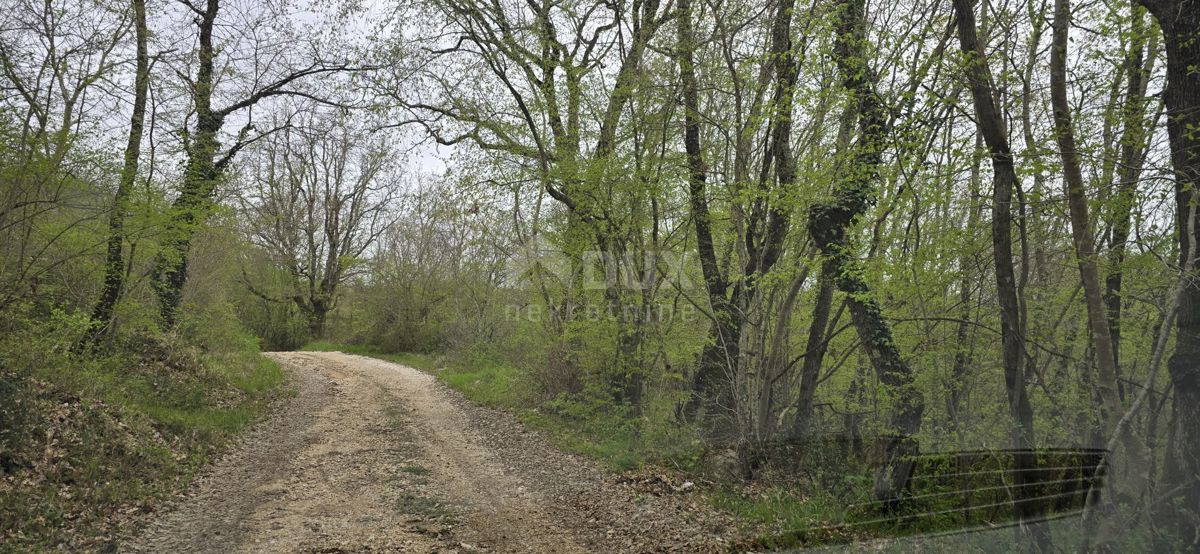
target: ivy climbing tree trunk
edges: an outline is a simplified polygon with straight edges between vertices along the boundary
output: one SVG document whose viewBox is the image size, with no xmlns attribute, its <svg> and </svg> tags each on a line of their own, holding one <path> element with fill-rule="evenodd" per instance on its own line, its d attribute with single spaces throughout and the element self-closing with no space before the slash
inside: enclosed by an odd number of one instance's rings
<svg viewBox="0 0 1200 554">
<path fill-rule="evenodd" d="M 193 239 L 215 207 L 214 193 L 225 170 L 242 149 L 260 139 L 288 127 L 287 122 L 271 129 L 259 130 L 251 120 L 242 128 L 229 146 L 222 149 L 220 134 L 226 120 L 231 114 L 253 107 L 266 98 L 281 96 L 301 96 L 328 106 L 348 107 L 336 101 L 294 88 L 301 80 L 312 76 L 363 70 L 345 63 L 329 64 L 317 59 L 297 69 L 277 57 L 272 57 L 270 63 L 256 57 L 251 60 L 265 67 L 282 66 L 287 68 L 274 79 L 255 77 L 254 88 L 228 105 L 214 106 L 214 93 L 219 77 L 215 71 L 217 55 L 221 52 L 214 40 L 221 0 L 204 0 L 203 8 L 189 0 L 178 0 L 193 13 L 197 32 L 197 65 L 195 77 L 187 81 L 196 122 L 184 135 L 185 165 L 181 190 L 169 209 L 167 222 L 161 234 L 162 245 L 152 275 L 152 285 L 158 297 L 162 323 L 168 329 L 175 325 L 188 270 L 188 263 Z M 227 66 L 231 72 L 235 64 Z"/>
<path fill-rule="evenodd" d="M 875 90 L 875 78 L 864 57 L 864 4 L 862 0 L 842 0 L 839 4 L 834 54 L 843 85 L 851 97 L 857 118 L 859 137 L 854 154 L 854 161 L 837 182 L 831 202 L 814 204 L 808 213 L 808 231 L 825 258 L 823 272 L 832 276 L 839 290 L 846 293 L 852 321 L 879 380 L 887 389 L 895 402 L 888 422 L 896 435 L 888 440 L 883 463 L 875 479 L 874 492 L 877 499 L 895 503 L 906 486 L 918 446 L 913 436 L 919 431 L 924 408 L 922 396 L 913 384 L 913 372 L 901 355 L 894 340 L 890 324 L 884 317 L 863 276 L 861 264 L 853 254 L 853 246 L 847 235 L 853 225 L 876 200 L 876 188 L 887 136 L 887 116 Z"/>
<path fill-rule="evenodd" d="M 191 86 L 192 108 L 196 116 L 196 124 L 185 145 L 187 156 L 181 192 L 171 206 L 169 219 L 163 234 L 163 247 L 157 258 L 152 276 L 153 287 L 159 299 L 160 316 L 165 327 L 171 329 L 175 324 L 185 282 L 192 238 L 210 209 L 219 173 L 216 158 L 220 146 L 218 135 L 224 123 L 224 114 L 213 110 L 214 62 L 216 52 L 213 33 L 219 9 L 219 0 L 207 0 L 206 8 L 197 13 L 196 23 L 198 27 L 198 66 L 196 76 Z"/>
<path fill-rule="evenodd" d="M 129 199 L 138 171 L 149 83 L 148 27 L 146 21 L 145 0 L 131 0 L 136 47 L 136 64 L 134 84 L 134 96 L 128 138 L 124 153 L 123 164 L 109 219 L 109 233 L 106 253 L 104 286 L 92 313 L 92 323 L 85 341 L 94 343 L 111 325 L 115 308 L 124 287 L 125 266 L 124 255 L 125 233 L 124 228 Z"/>
</svg>

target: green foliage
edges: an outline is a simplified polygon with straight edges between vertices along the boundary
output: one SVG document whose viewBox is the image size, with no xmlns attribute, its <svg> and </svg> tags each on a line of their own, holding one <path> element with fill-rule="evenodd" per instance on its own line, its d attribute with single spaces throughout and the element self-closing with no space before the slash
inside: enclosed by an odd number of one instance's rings
<svg viewBox="0 0 1200 554">
<path fill-rule="evenodd" d="M 523 423 L 548 434 L 557 445 L 567 450 L 599 459 L 617 470 L 628 470 L 642 466 L 653 453 L 653 444 L 647 445 L 638 434 L 637 422 L 606 411 L 596 403 L 586 403 L 575 401 L 562 400 L 548 404 L 543 409 L 527 410 L 521 413 L 520 418 Z"/>
<path fill-rule="evenodd" d="M 488 363 L 484 360 L 477 360 L 473 364 L 455 365 L 456 369 L 439 371 L 441 378 L 453 387 L 463 392 L 474 401 L 486 405 L 497 407 L 511 407 L 523 405 L 527 398 L 526 388 L 521 386 L 523 375 L 516 368 L 502 364 Z"/>
<path fill-rule="evenodd" d="M 248 330 L 259 338 L 262 349 L 270 351 L 291 350 L 301 346 L 310 340 L 307 322 L 294 302 L 287 297 L 294 285 L 287 272 L 271 265 L 257 249 L 250 249 L 241 262 L 247 278 L 255 289 L 253 293 L 249 288 L 237 287 L 232 293 L 236 301 L 234 310 L 237 317 Z"/>
<path fill-rule="evenodd" d="M 804 53 L 795 90 L 745 89 L 773 76 L 781 54 L 761 51 L 775 11 L 726 2 L 696 14 L 704 42 L 692 51 L 701 100 L 699 138 L 706 182 L 690 182 L 679 147 L 678 68 L 669 34 L 656 36 L 633 80 L 614 97 L 604 74 L 554 58 L 540 61 L 560 76 L 543 87 L 507 89 L 525 97 L 518 107 L 487 72 L 465 83 L 443 77 L 471 64 L 472 51 L 446 52 L 422 67 L 432 83 L 455 83 L 431 113 L 447 124 L 459 113 L 466 129 L 444 178 L 421 179 L 397 202 L 397 220 L 363 258 L 336 260 L 360 273 L 340 288 L 325 336 L 305 349 L 336 349 L 388 359 L 429 371 L 477 402 L 512 411 L 568 449 L 597 457 L 620 469 L 656 462 L 714 474 L 742 444 L 788 439 L 806 392 L 820 408 L 813 431 L 858 438 L 891 432 L 890 416 L 906 397 L 926 399 L 916 440 L 924 452 L 1008 445 L 1014 428 L 1003 377 L 994 254 L 989 231 L 991 159 L 983 148 L 963 83 L 964 59 L 944 24 L 922 5 L 881 4 L 862 30 L 863 52 L 839 53 L 834 8 L 797 12 L 790 29 Z M 1012 207 L 1028 385 L 1038 443 L 1072 445 L 1096 440 L 1093 352 L 1060 191 L 1060 164 L 1050 142 L 1044 80 L 1046 5 L 992 9 L 980 20 L 994 85 L 1008 126 L 1021 183 Z M 1120 144 L 1142 144 L 1127 118 L 1136 103 L 1148 116 L 1159 108 L 1157 97 L 1126 98 L 1125 72 L 1133 68 L 1132 44 L 1158 41 L 1156 26 L 1130 27 L 1135 10 L 1079 5 L 1076 16 L 1096 31 L 1073 38 L 1073 103 L 1096 233 L 1104 244 L 1113 239 L 1116 220 L 1132 206 L 1132 237 L 1124 260 L 1106 259 L 1105 274 L 1123 273 L 1120 351 L 1126 407 L 1142 382 L 1158 388 L 1130 422 L 1157 457 L 1166 449 L 1170 395 L 1163 375 L 1146 374 L 1175 275 L 1174 181 L 1163 141 L 1151 141 L 1147 160 L 1123 160 Z M 246 245 L 228 214 L 214 219 L 191 285 L 193 311 L 180 326 L 209 356 L 227 344 L 249 346 L 218 323 L 237 317 L 270 349 L 294 348 L 314 337 L 289 294 L 295 284 L 284 263 Z M 867 514 L 842 511 L 838 504 L 869 487 L 867 453 L 823 457 L 772 453 L 755 489 L 732 489 L 718 504 L 753 520 L 781 522 L 782 531 L 837 523 Z M 702 286 L 693 201 L 708 203 L 718 267 L 738 305 L 738 355 L 720 375 L 737 435 L 724 444 L 703 444 L 675 409 L 689 400 L 698 358 L 715 341 L 708 316 L 718 304 Z M 691 284 L 657 282 L 648 290 L 604 283 L 602 255 L 628 256 L 622 269 L 636 268 L 643 253 L 687 254 L 678 270 Z M 98 258 L 84 256 L 31 302 L 41 319 L 80 305 Z M 39 267 L 47 267 L 86 245 L 90 230 L 70 213 L 45 218 L 46 235 L 67 230 Z M 821 249 L 840 263 L 831 321 L 817 325 L 811 316 Z M 794 126 L 796 179 L 781 179 L 779 160 L 760 149 L 784 120 Z M 813 391 L 801 391 L 799 368 L 814 355 L 809 329 L 829 331 Z M 779 259 L 770 271 L 755 275 L 768 225 L 785 221 Z M 598 148 L 596 115 L 613 97 L 623 102 L 605 149 Z M 128 302 L 119 323 L 133 329 L 153 328 L 147 303 Z M 1113 195 L 1134 164 L 1134 207 Z M 494 31 L 541 44 L 537 26 Z M 86 179 L 61 177 L 71 192 L 95 189 Z M 561 50 L 549 46 L 516 62 L 534 63 Z M 532 268 L 508 265 L 531 245 Z M 1161 64 L 1145 67 L 1154 91 L 1162 79 Z M 965 523 L 948 516 L 927 523 L 934 529 Z M 902 367 L 905 374 L 900 391 L 885 386 Z M 226 291 L 239 277 L 257 289 Z M 502 48 L 484 55 L 502 62 L 513 53 Z M 571 3 L 546 8 L 569 19 Z M 180 396 L 171 401 L 196 406 L 204 400 Z M 149 194 L 144 206 L 161 206 L 165 199 Z M 846 301 L 860 303 L 855 325 Z M 906 531 L 875 527 L 867 535 Z M 1142 64 L 1162 58 L 1149 48 Z M 788 93 L 796 107 L 781 114 Z M 839 531 L 819 540 L 854 536 Z"/>
</svg>

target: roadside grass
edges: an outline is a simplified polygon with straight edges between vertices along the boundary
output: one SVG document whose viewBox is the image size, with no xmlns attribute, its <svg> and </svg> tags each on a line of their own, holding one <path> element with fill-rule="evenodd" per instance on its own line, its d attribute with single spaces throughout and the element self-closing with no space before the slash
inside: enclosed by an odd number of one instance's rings
<svg viewBox="0 0 1200 554">
<path fill-rule="evenodd" d="M 528 427 L 541 431 L 550 438 L 555 445 L 564 450 L 583 455 L 599 460 L 617 471 L 627 471 L 642 467 L 653 457 L 635 431 L 615 417 L 604 416 L 594 419 L 587 419 L 565 416 L 558 413 L 535 409 L 526 409 L 518 413 L 519 420 Z"/>
<path fill-rule="evenodd" d="M 118 344 L 105 354 L 84 356 L 70 353 L 68 331 L 0 338 L 0 499 L 0 553 L 54 550 L 113 550 L 142 513 L 148 513 L 181 488 L 239 432 L 256 419 L 283 390 L 284 373 L 275 363 L 253 351 L 205 352 L 170 336 L 137 337 Z"/>
<path fill-rule="evenodd" d="M 95 364 L 60 364 L 39 368 L 35 375 L 84 396 L 126 408 L 137 414 L 147 417 L 156 425 L 178 434 L 190 434 L 203 442 L 210 442 L 241 430 L 261 413 L 270 394 L 283 381 L 283 372 L 275 362 L 256 353 L 240 353 L 236 355 L 201 355 L 188 371 L 165 371 L 161 368 L 142 367 L 143 371 L 128 371 L 139 363 L 134 359 L 118 358 Z"/>
<path fill-rule="evenodd" d="M 454 364 L 434 370 L 434 374 L 454 388 L 461 391 L 476 403 L 498 408 L 512 409 L 527 405 L 524 400 L 527 396 L 521 384 L 520 377 L 516 369 L 510 366 L 480 360 L 484 363 L 465 365 Z"/>
<path fill-rule="evenodd" d="M 759 530 L 758 543 L 765 547 L 775 547 L 794 546 L 794 544 L 774 544 L 774 536 L 799 530 L 828 528 L 847 520 L 844 509 L 829 495 L 804 496 L 780 487 L 760 486 L 756 487 L 719 487 L 711 493 L 710 500 L 714 506 L 733 514 Z M 839 532 L 832 530 L 824 533 L 826 541 L 835 537 Z"/>
</svg>

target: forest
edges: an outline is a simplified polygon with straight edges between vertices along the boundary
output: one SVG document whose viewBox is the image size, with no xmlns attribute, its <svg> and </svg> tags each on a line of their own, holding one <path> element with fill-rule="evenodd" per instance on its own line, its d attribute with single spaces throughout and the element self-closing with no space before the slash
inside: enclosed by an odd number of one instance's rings
<svg viewBox="0 0 1200 554">
<path fill-rule="evenodd" d="M 764 550 L 1013 523 L 1019 551 L 1196 551 L 1200 544 L 1200 2 L 1193 0 L 370 0 L 0 0 L 0 550 L 108 550 L 141 525 L 137 518 L 190 484 L 258 420 L 288 401 L 292 370 L 259 352 L 337 350 L 388 359 L 426 371 L 477 403 L 509 413 L 562 448 L 624 473 L 665 471 L 703 485 L 706 502 L 753 529 L 736 550 Z M 1069 515 L 1070 529 L 1046 523 Z"/>
</svg>

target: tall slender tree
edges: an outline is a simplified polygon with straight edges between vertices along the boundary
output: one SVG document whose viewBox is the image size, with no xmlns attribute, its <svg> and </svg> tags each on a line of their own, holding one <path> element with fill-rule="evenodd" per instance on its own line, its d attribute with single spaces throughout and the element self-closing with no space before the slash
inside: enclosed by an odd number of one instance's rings
<svg viewBox="0 0 1200 554">
<path fill-rule="evenodd" d="M 1097 362 L 1098 374 L 1094 384 L 1100 403 L 1102 435 L 1106 436 L 1113 430 L 1121 416 L 1121 406 L 1118 394 L 1118 376 L 1113 339 L 1105 307 L 1098 266 L 1098 256 L 1093 238 L 1094 233 L 1073 125 L 1067 85 L 1067 54 L 1071 16 L 1070 0 L 1055 0 L 1050 70 L 1051 98 L 1055 135 L 1063 165 L 1063 182 L 1069 209 L 1072 238 L 1085 299 L 1093 351 Z"/>
<path fill-rule="evenodd" d="M 1006 135 L 1003 115 L 996 103 L 992 74 L 985 49 L 978 38 L 974 9 L 969 0 L 954 0 L 953 4 L 966 79 L 973 101 L 977 131 L 983 138 L 992 162 L 993 176 L 992 243 L 997 294 L 1000 311 L 1003 367 L 1009 410 L 1014 422 L 1011 438 L 1014 449 L 1015 474 L 1014 480 L 1018 493 L 1016 509 L 1023 529 L 1039 515 L 1040 507 L 1031 497 L 1036 493 L 1027 483 L 1032 477 L 1031 471 L 1035 466 L 1034 416 L 1027 389 L 1025 373 L 1026 347 L 1014 266 L 1012 229 L 1014 190 L 1018 185 L 1013 155 Z M 1044 525 L 1031 525 L 1030 529 L 1038 547 L 1044 550 L 1049 547 L 1049 535 Z"/>
<path fill-rule="evenodd" d="M 146 21 L 146 0 L 132 0 L 133 24 L 135 33 L 136 53 L 133 102 L 127 141 L 124 152 L 123 163 L 109 218 L 109 236 L 107 242 L 104 281 L 102 292 L 92 312 L 92 327 L 85 338 L 85 342 L 94 342 L 111 324 L 115 307 L 122 293 L 125 273 L 124 249 L 126 240 L 124 226 L 128 208 L 129 198 L 137 178 L 150 78 L 150 61 L 148 51 L 149 32 Z"/>
</svg>

